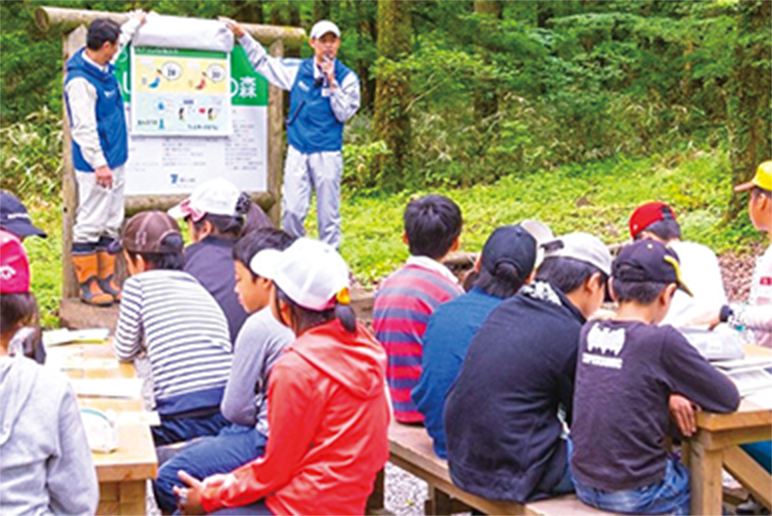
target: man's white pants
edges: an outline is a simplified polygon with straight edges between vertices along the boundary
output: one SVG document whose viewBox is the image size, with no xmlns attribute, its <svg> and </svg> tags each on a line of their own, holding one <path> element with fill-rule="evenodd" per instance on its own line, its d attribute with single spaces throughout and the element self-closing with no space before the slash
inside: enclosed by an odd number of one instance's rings
<svg viewBox="0 0 772 516">
<path fill-rule="evenodd" d="M 124 219 L 124 166 L 112 170 L 113 176 L 112 188 L 105 188 L 96 184 L 96 173 L 75 171 L 79 199 L 73 231 L 73 243 L 95 243 L 103 236 L 115 239 L 119 237 L 120 230 Z"/>
<path fill-rule="evenodd" d="M 305 236 L 304 222 L 309 208 L 313 187 L 317 190 L 317 217 L 320 240 L 338 249 L 341 237 L 340 194 L 340 187 L 343 165 L 343 160 L 341 151 L 304 154 L 289 145 L 285 162 L 282 198 L 283 228 L 289 234 L 296 237 Z"/>
</svg>

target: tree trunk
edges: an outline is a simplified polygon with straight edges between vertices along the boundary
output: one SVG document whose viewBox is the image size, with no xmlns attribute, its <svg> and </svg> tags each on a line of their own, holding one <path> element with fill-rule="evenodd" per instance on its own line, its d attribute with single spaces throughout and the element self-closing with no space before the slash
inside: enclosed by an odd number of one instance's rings
<svg viewBox="0 0 772 516">
<path fill-rule="evenodd" d="M 478 127 L 477 135 L 487 135 L 488 125 L 492 122 L 489 120 L 498 110 L 498 97 L 496 85 L 494 81 L 481 80 L 475 86 L 473 92 L 473 103 L 476 123 Z M 499 0 L 474 0 L 474 11 L 478 14 L 497 21 L 502 19 L 503 3 Z M 490 137 L 484 137 L 483 141 L 490 141 Z M 487 63 L 489 60 L 486 55 L 483 60 Z"/>
<path fill-rule="evenodd" d="M 375 101 L 374 128 L 377 138 L 386 142 L 390 153 L 380 157 L 376 162 L 377 176 L 382 187 L 388 190 L 396 190 L 405 184 L 405 174 L 409 170 L 410 153 L 410 122 L 407 110 L 410 93 L 410 83 L 406 71 L 399 66 L 401 60 L 408 56 L 411 50 L 411 42 L 410 3 L 405 1 L 378 0 L 378 35 L 377 44 L 379 53 Z"/>
<path fill-rule="evenodd" d="M 239 21 L 261 24 L 264 22 L 263 1 L 261 0 L 234 0 L 233 4 L 234 10 L 234 18 Z"/>
<path fill-rule="evenodd" d="M 772 18 L 772 5 L 769 1 L 757 0 L 739 2 L 737 6 L 739 13 L 738 28 L 739 34 L 750 36 L 742 39 L 735 51 L 739 65 L 733 77 L 732 94 L 734 98 L 730 100 L 728 119 L 731 125 L 731 149 L 732 183 L 737 184 L 748 181 L 754 174 L 759 163 L 770 158 L 772 149 L 771 128 L 770 92 L 772 88 L 770 77 L 771 72 L 772 52 L 769 45 L 769 29 Z M 729 221 L 735 219 L 745 208 L 747 195 L 733 194 L 724 220 Z"/>
<path fill-rule="evenodd" d="M 314 22 L 326 19 L 330 19 L 331 5 L 331 0 L 315 0 L 313 6 Z"/>
</svg>

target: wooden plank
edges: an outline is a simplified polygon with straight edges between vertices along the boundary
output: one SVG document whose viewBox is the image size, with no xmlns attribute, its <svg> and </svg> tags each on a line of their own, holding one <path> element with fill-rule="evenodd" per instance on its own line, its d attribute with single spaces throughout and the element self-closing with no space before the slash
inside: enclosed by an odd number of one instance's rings
<svg viewBox="0 0 772 516">
<path fill-rule="evenodd" d="M 117 426 L 118 440 L 118 450 L 107 454 L 96 453 L 92 454 L 99 482 L 120 482 L 132 480 L 142 480 L 155 478 L 157 471 L 157 461 L 151 433 L 149 427 L 144 424 L 133 424 Z"/>
<path fill-rule="evenodd" d="M 744 451 L 737 446 L 732 446 L 723 451 L 724 466 L 754 497 L 768 509 L 772 509 L 772 478 L 769 473 Z"/>
<path fill-rule="evenodd" d="M 72 154 L 70 124 L 69 118 L 66 107 L 66 102 L 63 97 L 62 101 L 63 109 L 63 162 L 62 195 L 63 201 L 62 208 L 63 212 L 62 223 L 62 263 L 63 267 L 62 274 L 62 298 L 78 297 L 78 287 L 71 259 L 72 237 L 72 230 L 75 219 L 78 201 Z M 87 31 L 85 27 L 79 26 L 63 38 L 63 77 L 66 73 L 64 67 L 71 56 L 86 44 Z"/>
<path fill-rule="evenodd" d="M 698 430 L 697 438 L 706 449 L 713 450 L 720 450 L 734 445 L 765 440 L 769 440 L 770 434 L 770 423 L 761 422 L 750 427 L 750 422 L 746 421 L 743 425 L 738 424 L 736 428 L 731 428 L 720 431 L 706 431 L 702 429 Z"/>
<path fill-rule="evenodd" d="M 117 12 L 49 7 L 38 7 L 34 13 L 37 26 L 44 32 L 48 31 L 51 27 L 56 26 L 65 32 L 71 30 L 80 25 L 87 25 L 97 18 L 106 18 L 121 24 L 128 20 L 128 14 L 124 12 Z M 285 40 L 288 45 L 298 47 L 306 41 L 306 33 L 302 28 L 259 24 L 241 23 L 244 29 L 263 44 L 269 44 L 276 40 Z"/>
<path fill-rule="evenodd" d="M 119 499 L 119 484 L 115 482 L 105 482 L 99 484 L 99 488 L 100 504 L 103 502 L 117 502 Z"/>
<path fill-rule="evenodd" d="M 272 195 L 276 202 L 270 209 L 265 211 L 276 227 L 281 227 L 281 189 L 283 178 L 284 140 L 284 91 L 272 85 L 269 85 L 268 112 L 267 186 L 268 192 Z M 276 40 L 268 50 L 270 55 L 276 57 L 282 57 L 284 53 L 284 45 L 282 40 Z"/>
<path fill-rule="evenodd" d="M 144 502 L 146 495 L 146 480 L 142 480 L 138 481 L 130 481 L 119 483 L 119 499 L 121 504 L 139 500 L 144 504 Z"/>
<path fill-rule="evenodd" d="M 718 450 L 708 450 L 697 440 L 693 440 L 690 447 L 691 487 L 691 514 L 706 515 L 722 515 L 722 485 L 721 481 L 722 459 L 722 452 Z"/>
<path fill-rule="evenodd" d="M 125 210 L 127 218 L 141 211 L 158 210 L 165 211 L 178 204 L 188 198 L 190 194 L 177 194 L 175 195 L 127 195 L 125 199 Z M 260 206 L 265 211 L 269 211 L 276 203 L 278 197 L 269 192 L 251 192 L 250 196 L 254 202 Z"/>
<path fill-rule="evenodd" d="M 562 514 L 595 515 L 608 513 L 585 505 L 573 495 L 568 495 L 524 505 L 513 502 L 491 501 L 467 492 L 452 483 L 448 470 L 447 463 L 434 454 L 429 436 L 423 427 L 414 427 L 395 423 L 389 427 L 390 460 L 393 464 L 426 481 L 429 485 L 461 502 L 486 514 L 529 515 Z"/>
</svg>

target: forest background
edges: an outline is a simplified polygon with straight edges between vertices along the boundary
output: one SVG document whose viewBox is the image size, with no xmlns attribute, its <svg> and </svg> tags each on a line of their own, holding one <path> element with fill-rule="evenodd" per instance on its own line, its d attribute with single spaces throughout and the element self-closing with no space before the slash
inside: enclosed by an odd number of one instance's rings
<svg viewBox="0 0 772 516">
<path fill-rule="evenodd" d="M 719 252 L 746 250 L 760 240 L 744 212 L 743 198 L 731 195 L 731 185 L 749 178 L 758 163 L 772 155 L 770 101 L 772 69 L 772 2 L 726 0 L 697 2 L 580 0 L 574 1 L 261 1 L 0 1 L 0 128 L 2 187 L 18 194 L 51 236 L 46 242 L 34 238 L 26 243 L 33 259 L 34 286 L 49 324 L 55 324 L 61 281 L 61 155 L 62 71 L 60 33 L 41 33 L 33 21 L 37 5 L 116 11 L 139 8 L 169 14 L 207 18 L 226 16 L 245 22 L 311 27 L 315 20 L 328 17 L 339 25 L 344 35 L 339 56 L 362 80 L 363 107 L 347 126 L 344 138 L 344 242 L 341 251 L 362 283 L 371 285 L 408 256 L 400 238 L 402 209 L 411 195 L 431 191 L 447 194 L 461 204 L 465 220 L 464 247 L 477 251 L 495 226 L 534 217 L 549 223 L 556 232 L 582 230 L 595 232 L 609 243 L 626 240 L 626 219 L 638 203 L 658 198 L 674 205 L 687 237 L 710 245 Z M 309 46 L 288 50 L 288 55 L 309 56 Z"/>
</svg>

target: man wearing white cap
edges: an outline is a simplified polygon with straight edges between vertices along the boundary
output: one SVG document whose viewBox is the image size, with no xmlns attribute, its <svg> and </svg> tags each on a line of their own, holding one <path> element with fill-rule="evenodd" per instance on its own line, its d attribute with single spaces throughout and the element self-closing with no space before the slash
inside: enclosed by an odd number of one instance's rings
<svg viewBox="0 0 772 516">
<path fill-rule="evenodd" d="M 290 92 L 290 109 L 286 122 L 288 147 L 285 165 L 282 197 L 283 229 L 293 236 L 299 237 L 305 235 L 304 224 L 311 198 L 312 186 L 316 187 L 319 236 L 321 240 L 335 247 L 339 247 L 341 231 L 340 202 L 340 186 L 343 164 L 341 151 L 342 145 L 343 124 L 355 114 L 360 105 L 360 86 L 358 76 L 335 58 L 340 45 L 340 30 L 334 23 L 324 20 L 317 22 L 311 30 L 309 44 L 314 50 L 314 57 L 307 59 L 282 59 L 270 56 L 236 21 L 226 19 L 227 26 L 239 40 L 255 70 L 275 86 Z"/>
</svg>

